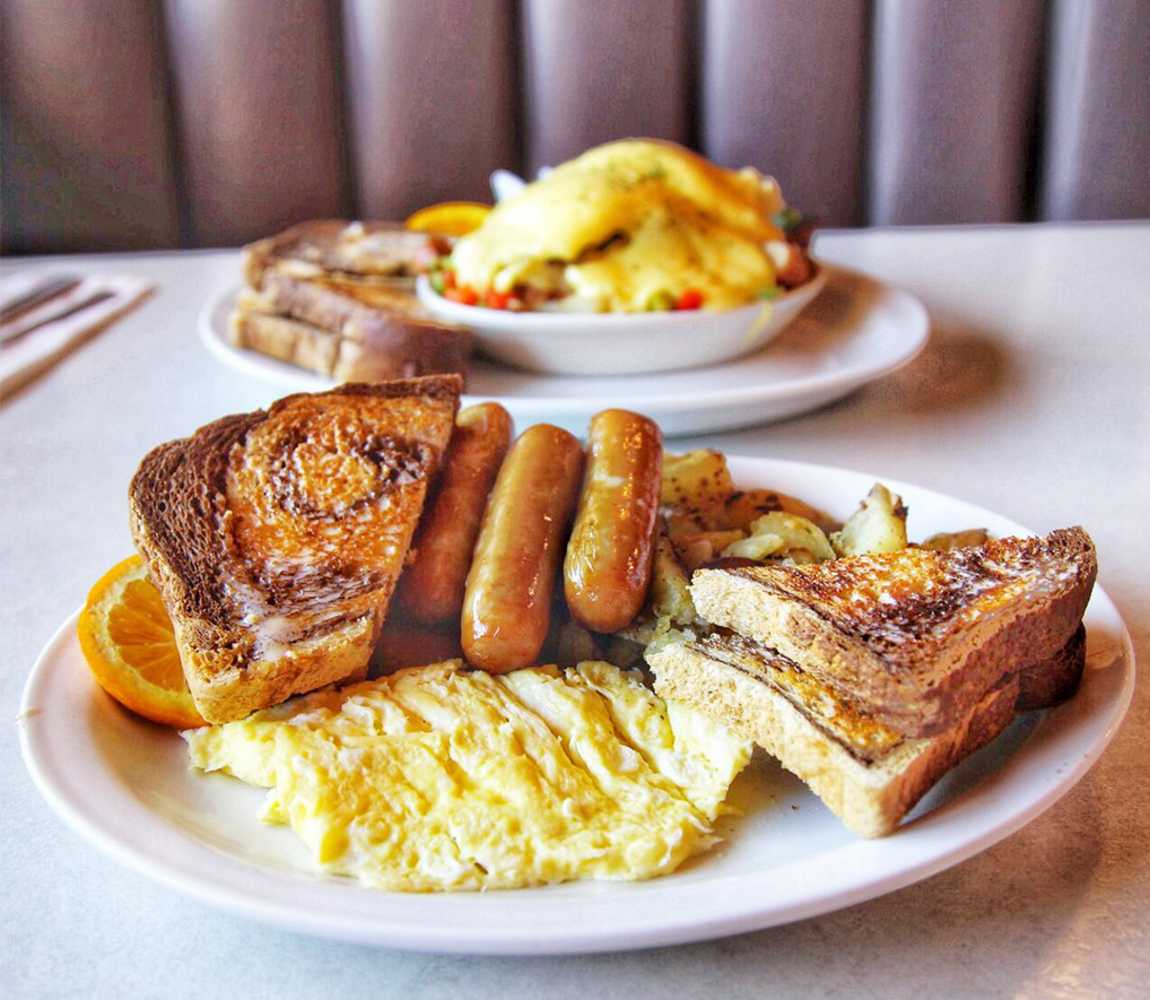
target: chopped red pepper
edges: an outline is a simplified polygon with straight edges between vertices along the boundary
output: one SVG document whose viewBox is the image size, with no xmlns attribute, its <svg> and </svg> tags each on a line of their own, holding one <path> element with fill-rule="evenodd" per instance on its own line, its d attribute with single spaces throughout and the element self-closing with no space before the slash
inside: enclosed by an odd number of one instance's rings
<svg viewBox="0 0 1150 1000">
<path fill-rule="evenodd" d="M 490 288 L 486 293 L 484 304 L 489 308 L 496 309 L 507 309 L 511 297 L 510 293 L 500 293 Z"/>
<path fill-rule="evenodd" d="M 445 288 L 444 297 L 455 302 L 466 305 L 476 305 L 479 301 L 479 295 L 474 289 L 468 286 L 457 287 Z"/>
<path fill-rule="evenodd" d="M 443 270 L 443 283 L 445 289 L 454 289 L 456 286 L 456 276 L 454 270 L 448 269 Z"/>
<path fill-rule="evenodd" d="M 675 306 L 676 310 L 696 310 L 701 307 L 704 299 L 702 292 L 697 289 L 687 289 L 680 294 Z"/>
</svg>

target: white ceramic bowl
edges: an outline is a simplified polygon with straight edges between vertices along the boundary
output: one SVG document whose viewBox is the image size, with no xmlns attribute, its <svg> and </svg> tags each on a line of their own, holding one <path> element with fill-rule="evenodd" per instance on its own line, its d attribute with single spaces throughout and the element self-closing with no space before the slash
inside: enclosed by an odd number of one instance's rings
<svg viewBox="0 0 1150 1000">
<path fill-rule="evenodd" d="M 549 373 L 595 375 L 635 374 L 712 365 L 754 352 L 780 333 L 821 292 L 827 277 L 821 266 L 811 281 L 767 304 L 762 302 L 724 311 L 699 310 L 678 312 L 576 314 L 541 312 L 513 312 L 451 302 L 434 291 L 424 276 L 416 282 L 419 300 L 440 319 L 470 327 L 480 348 L 491 358 L 525 369 Z"/>
</svg>

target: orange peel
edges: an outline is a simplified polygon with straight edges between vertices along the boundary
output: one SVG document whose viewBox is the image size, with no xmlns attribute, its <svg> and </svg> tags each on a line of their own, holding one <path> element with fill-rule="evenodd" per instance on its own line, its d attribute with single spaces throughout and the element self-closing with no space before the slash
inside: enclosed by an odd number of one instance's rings
<svg viewBox="0 0 1150 1000">
<path fill-rule="evenodd" d="M 405 227 L 410 230 L 448 236 L 464 236 L 480 227 L 492 210 L 492 206 L 476 202 L 456 201 L 433 204 L 417 211 L 405 221 Z"/>
<path fill-rule="evenodd" d="M 132 556 L 117 564 L 100 578 L 92 588 L 77 625 L 79 643 L 94 678 L 102 689 L 127 709 L 154 722 L 186 729 L 206 725 L 197 710 L 185 680 L 172 626 L 158 590 L 148 578 L 146 568 L 139 556 Z"/>
</svg>

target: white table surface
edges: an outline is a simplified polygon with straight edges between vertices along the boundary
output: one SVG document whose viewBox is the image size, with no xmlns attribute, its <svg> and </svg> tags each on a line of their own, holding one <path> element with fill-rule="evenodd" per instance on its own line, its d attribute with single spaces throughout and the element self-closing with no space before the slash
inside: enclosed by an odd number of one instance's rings
<svg viewBox="0 0 1150 1000">
<path fill-rule="evenodd" d="M 62 268 L 137 272 L 159 283 L 154 298 L 0 407 L 0 636 L 0 698 L 10 721 L 0 734 L 0 990 L 5 996 L 264 996 L 723 997 L 802 994 L 901 997 L 966 993 L 1018 996 L 1133 995 L 1150 975 L 1150 694 L 1140 685 L 1127 723 L 1099 764 L 1065 799 L 1019 834 L 956 868 L 884 898 L 799 924 L 710 943 L 640 953 L 558 959 L 472 959 L 382 951 L 295 936 L 214 912 L 116 866 L 63 825 L 36 794 L 18 756 L 16 715 L 24 680 L 41 646 L 104 570 L 131 550 L 125 504 L 127 481 L 146 450 L 223 414 L 265 405 L 275 391 L 222 366 L 207 355 L 195 332 L 196 313 L 206 296 L 238 276 L 234 253 L 187 253 L 58 258 Z M 933 319 L 933 341 L 914 365 L 825 410 L 776 425 L 709 438 L 707 444 L 733 452 L 835 464 L 923 484 L 1002 512 L 1039 530 L 1082 522 L 1098 542 L 1102 580 L 1127 620 L 1142 665 L 1150 658 L 1150 224 L 882 231 L 822 234 L 818 253 L 908 288 L 925 300 Z M 0 260 L 0 274 L 28 265 L 29 260 Z"/>
</svg>

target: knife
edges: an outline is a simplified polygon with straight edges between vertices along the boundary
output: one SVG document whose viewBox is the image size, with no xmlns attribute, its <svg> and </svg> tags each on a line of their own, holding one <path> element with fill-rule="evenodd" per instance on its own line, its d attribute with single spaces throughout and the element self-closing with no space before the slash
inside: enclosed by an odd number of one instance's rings
<svg viewBox="0 0 1150 1000">
<path fill-rule="evenodd" d="M 0 336 L 0 346 L 5 346 L 43 327 L 65 319 L 115 297 L 116 292 L 105 290 L 91 295 L 72 306 L 62 312 L 47 317 L 31 326 Z"/>
<path fill-rule="evenodd" d="M 0 324 L 6 324 L 22 316 L 52 299 L 70 292 L 80 284 L 81 278 L 71 275 L 51 276 L 40 282 L 27 292 L 4 304 L 0 311 Z"/>
</svg>

